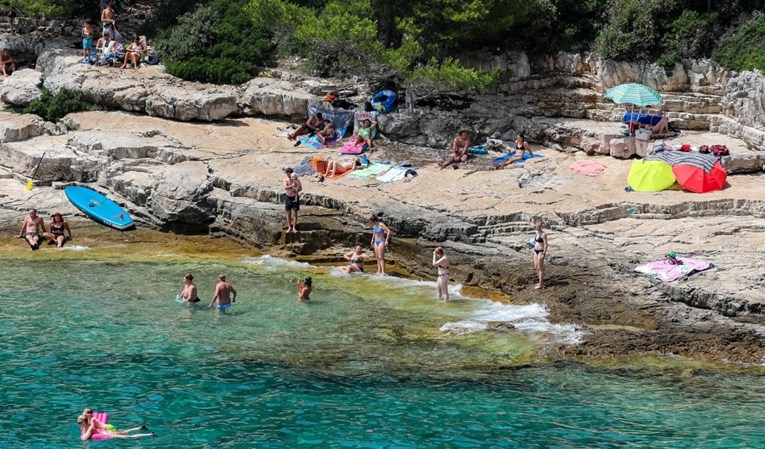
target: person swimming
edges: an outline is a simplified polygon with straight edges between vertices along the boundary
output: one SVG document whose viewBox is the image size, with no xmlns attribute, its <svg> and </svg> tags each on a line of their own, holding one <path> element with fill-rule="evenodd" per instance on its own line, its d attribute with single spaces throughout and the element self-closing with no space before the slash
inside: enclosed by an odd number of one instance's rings
<svg viewBox="0 0 765 449">
<path fill-rule="evenodd" d="M 183 278 L 184 286 L 182 291 L 179 296 L 179 299 L 184 302 L 191 303 L 195 303 L 200 302 L 200 298 L 198 296 L 197 288 L 193 282 L 194 276 L 190 273 L 186 273 Z"/>
<path fill-rule="evenodd" d="M 310 294 L 312 290 L 312 277 L 307 277 L 303 280 L 298 280 L 298 304 L 306 301 L 310 300 Z"/>
</svg>

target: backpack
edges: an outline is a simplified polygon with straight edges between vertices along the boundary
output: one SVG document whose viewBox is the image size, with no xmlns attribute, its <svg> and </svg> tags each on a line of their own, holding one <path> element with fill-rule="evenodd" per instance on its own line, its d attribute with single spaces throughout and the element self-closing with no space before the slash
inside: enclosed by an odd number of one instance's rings
<svg viewBox="0 0 765 449">
<path fill-rule="evenodd" d="M 153 53 L 155 54 L 150 55 L 147 61 L 147 64 L 151 65 L 155 65 L 159 64 L 160 60 L 160 53 L 158 52 Z"/>
</svg>

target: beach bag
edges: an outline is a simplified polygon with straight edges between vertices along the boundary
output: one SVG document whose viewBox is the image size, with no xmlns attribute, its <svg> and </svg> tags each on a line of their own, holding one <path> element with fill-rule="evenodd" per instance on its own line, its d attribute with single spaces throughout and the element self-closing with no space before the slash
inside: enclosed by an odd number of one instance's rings
<svg viewBox="0 0 765 449">
<path fill-rule="evenodd" d="M 643 141 L 647 141 L 650 140 L 652 134 L 651 130 L 646 129 L 642 128 L 640 128 L 635 131 L 635 135 L 636 139 Z"/>
<path fill-rule="evenodd" d="M 155 54 L 150 55 L 148 59 L 147 64 L 151 65 L 155 65 L 159 64 L 160 60 L 160 53 L 158 52 L 153 53 Z"/>
<path fill-rule="evenodd" d="M 727 146 L 723 145 L 712 145 L 709 149 L 712 154 L 716 157 L 728 156 L 730 154 L 728 149 Z"/>
</svg>

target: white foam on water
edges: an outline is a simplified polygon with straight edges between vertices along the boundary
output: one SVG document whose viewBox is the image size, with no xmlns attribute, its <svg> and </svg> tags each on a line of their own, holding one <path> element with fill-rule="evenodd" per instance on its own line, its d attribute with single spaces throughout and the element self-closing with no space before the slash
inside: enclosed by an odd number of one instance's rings
<svg viewBox="0 0 765 449">
<path fill-rule="evenodd" d="M 263 266 L 269 268 L 281 268 L 285 267 L 296 268 L 305 268 L 310 267 L 310 264 L 281 258 L 269 255 L 265 255 L 258 258 L 246 257 L 244 260 L 245 263 L 257 266 Z"/>
<path fill-rule="evenodd" d="M 549 322 L 548 318 L 549 312 L 544 306 L 536 303 L 525 305 L 509 305 L 487 300 L 475 300 L 479 304 L 475 310 L 469 314 L 467 318 L 460 321 L 446 323 L 439 329 L 444 332 L 463 334 L 486 330 L 489 322 L 502 322 L 512 324 L 517 331 L 534 336 L 544 336 L 557 343 L 578 344 L 581 340 L 583 332 L 574 325 L 570 324 L 554 324 Z"/>
<path fill-rule="evenodd" d="M 389 288 L 395 288 L 406 289 L 414 287 L 422 287 L 434 289 L 436 284 L 435 280 L 422 280 L 408 279 L 391 276 L 378 276 L 373 273 L 369 273 L 369 279 L 373 281 L 383 282 L 387 284 Z M 460 283 L 456 283 L 452 284 L 449 284 L 448 288 L 450 295 L 453 295 L 457 298 L 462 298 L 461 293 L 463 285 Z"/>
<path fill-rule="evenodd" d="M 73 245 L 69 246 L 65 246 L 62 248 L 58 248 L 62 250 L 77 251 L 85 251 L 90 250 L 90 248 L 86 246 L 78 245 Z"/>
</svg>

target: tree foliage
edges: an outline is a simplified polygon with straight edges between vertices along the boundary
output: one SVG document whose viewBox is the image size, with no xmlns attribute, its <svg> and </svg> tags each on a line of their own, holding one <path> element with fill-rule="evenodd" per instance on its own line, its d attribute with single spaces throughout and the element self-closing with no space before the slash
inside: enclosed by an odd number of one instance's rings
<svg viewBox="0 0 765 449">
<path fill-rule="evenodd" d="M 713 53 L 714 58 L 727 68 L 734 70 L 750 70 L 757 69 L 765 73 L 765 15 L 758 14 L 724 37 Z"/>
</svg>

